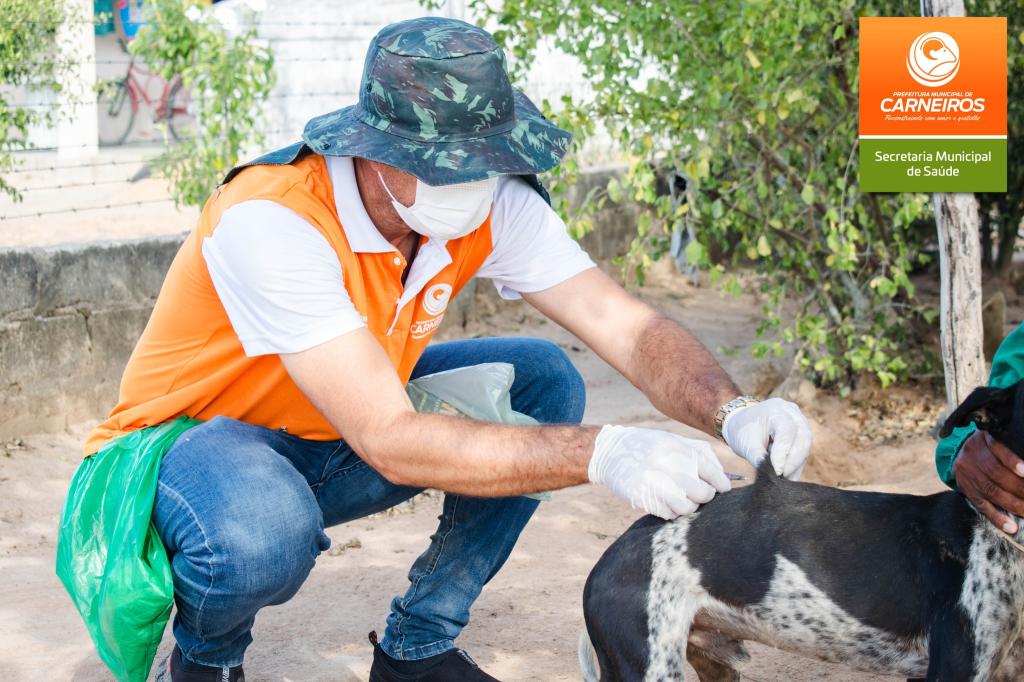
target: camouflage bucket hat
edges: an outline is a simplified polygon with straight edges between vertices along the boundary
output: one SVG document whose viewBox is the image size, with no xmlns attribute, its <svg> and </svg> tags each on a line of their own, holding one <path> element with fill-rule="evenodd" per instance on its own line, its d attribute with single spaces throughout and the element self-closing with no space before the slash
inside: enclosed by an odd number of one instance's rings
<svg viewBox="0 0 1024 682">
<path fill-rule="evenodd" d="M 568 147 L 572 135 L 549 122 L 527 97 L 510 85 L 504 54 L 488 32 L 465 22 L 438 17 L 427 17 L 391 24 L 380 31 L 372 41 L 367 54 L 357 104 L 312 119 L 306 124 L 302 139 L 316 154 L 362 157 L 396 167 L 433 186 L 475 181 L 499 175 L 536 174 L 557 166 Z"/>
</svg>

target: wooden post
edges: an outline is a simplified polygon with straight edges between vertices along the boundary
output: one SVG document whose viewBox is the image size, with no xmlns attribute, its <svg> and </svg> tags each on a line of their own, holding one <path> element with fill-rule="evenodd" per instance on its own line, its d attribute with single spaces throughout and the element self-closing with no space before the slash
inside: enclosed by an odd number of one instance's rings
<svg viewBox="0 0 1024 682">
<path fill-rule="evenodd" d="M 983 352 L 982 291 L 979 205 L 973 193 L 934 193 L 932 199 L 939 240 L 941 289 L 940 298 L 941 346 L 948 406 L 951 411 L 976 387 L 985 384 L 987 379 Z M 963 0 L 921 0 L 922 16 L 965 16 L 965 8 Z"/>
<path fill-rule="evenodd" d="M 946 194 L 935 193 L 932 198 L 939 238 L 941 289 L 940 300 L 941 314 L 941 344 L 947 400 L 951 411 L 976 387 L 986 383 L 985 365 L 983 351 L 981 256 L 979 233 L 980 219 L 977 202 L 973 194 L 966 193 Z"/>
</svg>

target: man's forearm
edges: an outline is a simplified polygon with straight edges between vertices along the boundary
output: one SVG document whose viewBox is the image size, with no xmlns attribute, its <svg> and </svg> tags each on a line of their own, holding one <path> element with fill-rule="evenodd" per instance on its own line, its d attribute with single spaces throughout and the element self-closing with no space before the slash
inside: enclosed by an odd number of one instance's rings
<svg viewBox="0 0 1024 682">
<path fill-rule="evenodd" d="M 450 492 L 475 496 L 509 496 L 561 488 L 587 482 L 587 468 L 599 428 L 573 425 L 550 425 L 530 427 L 495 424 L 451 416 L 408 412 L 393 418 L 364 445 L 362 456 L 392 482 L 417 487 L 430 487 Z"/>
<path fill-rule="evenodd" d="M 677 323 L 661 314 L 654 314 L 639 332 L 630 360 L 630 377 L 660 411 L 672 418 L 713 434 L 715 413 L 720 406 L 739 395 L 739 389 L 706 348 L 694 337 Z"/>
</svg>

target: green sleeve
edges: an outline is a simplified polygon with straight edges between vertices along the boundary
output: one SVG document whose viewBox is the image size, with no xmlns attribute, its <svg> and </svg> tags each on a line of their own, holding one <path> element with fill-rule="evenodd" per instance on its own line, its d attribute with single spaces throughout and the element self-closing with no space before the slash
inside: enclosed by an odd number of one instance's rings
<svg viewBox="0 0 1024 682">
<path fill-rule="evenodd" d="M 993 359 L 988 386 L 1003 388 L 1011 385 L 1024 378 L 1024 325 L 1019 325 L 1004 340 L 999 347 Z M 953 474 L 953 463 L 963 444 L 975 431 L 974 423 L 967 426 L 955 429 L 949 436 L 939 441 L 936 450 L 936 464 L 939 476 L 949 486 L 955 488 L 955 482 Z"/>
</svg>

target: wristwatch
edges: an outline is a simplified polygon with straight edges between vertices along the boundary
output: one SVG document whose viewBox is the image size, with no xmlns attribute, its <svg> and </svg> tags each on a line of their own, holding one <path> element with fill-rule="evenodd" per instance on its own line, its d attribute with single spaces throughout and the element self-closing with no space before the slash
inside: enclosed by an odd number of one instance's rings
<svg viewBox="0 0 1024 682">
<path fill-rule="evenodd" d="M 743 407 L 746 407 L 759 402 L 757 398 L 747 395 L 743 395 L 733 399 L 718 408 L 714 418 L 714 425 L 716 435 L 724 440 L 723 428 L 726 417 L 731 413 Z"/>
</svg>

